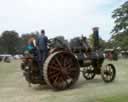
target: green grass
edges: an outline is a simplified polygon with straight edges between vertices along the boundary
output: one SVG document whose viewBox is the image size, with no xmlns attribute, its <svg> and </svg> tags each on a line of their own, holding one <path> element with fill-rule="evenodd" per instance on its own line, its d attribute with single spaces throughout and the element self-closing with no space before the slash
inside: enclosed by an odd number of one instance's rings
<svg viewBox="0 0 128 102">
<path fill-rule="evenodd" d="M 117 77 L 119 77 L 119 78 L 123 76 L 124 78 L 124 80 L 128 81 L 128 59 L 124 59 L 126 60 L 123 59 L 121 60 L 120 60 L 116 62 L 117 61 L 111 61 L 113 62 L 109 61 L 104 62 L 107 63 L 113 63 L 116 67 L 117 73 Z M 126 88 L 127 92 L 124 91 L 124 93 L 120 92 L 122 93 L 118 92 L 120 93 L 117 93 L 117 95 L 113 95 L 111 96 L 110 94 L 110 96 L 98 99 L 98 101 L 96 102 L 128 102 L 128 91 Z M 124 74 L 121 74 L 120 77 L 118 73 L 121 71 L 122 73 L 124 70 Z M 121 86 L 122 90 L 124 90 L 123 86 L 122 88 Z M 124 84 L 126 84 L 125 82 Z"/>
<path fill-rule="evenodd" d="M 30 88 L 28 86 L 27 82 L 25 81 L 20 68 L 20 61 L 14 61 L 10 63 L 0 63 L 0 102 L 128 102 L 128 60 L 120 60 L 116 62 L 115 61 L 109 62 L 111 61 L 105 61 L 105 63 L 103 64 L 112 63 L 115 65 L 117 72 L 116 80 L 113 82 L 109 84 L 104 83 L 100 76 L 96 76 L 94 80 L 88 81 L 86 80 L 81 76 L 78 81 L 75 85 L 73 89 L 70 89 L 58 92 L 54 91 L 45 85 L 40 88 L 37 86 L 36 85 Z"/>
<path fill-rule="evenodd" d="M 6 79 L 16 72 L 17 65 L 15 64 L 17 63 L 12 62 L 14 63 L 2 63 L 4 62 L 0 63 L 0 80 L 2 80 Z"/>
<path fill-rule="evenodd" d="M 102 99 L 98 99 L 99 102 L 128 102 L 128 94 L 126 95 L 125 93 L 124 95 L 120 95 L 107 97 Z"/>
</svg>

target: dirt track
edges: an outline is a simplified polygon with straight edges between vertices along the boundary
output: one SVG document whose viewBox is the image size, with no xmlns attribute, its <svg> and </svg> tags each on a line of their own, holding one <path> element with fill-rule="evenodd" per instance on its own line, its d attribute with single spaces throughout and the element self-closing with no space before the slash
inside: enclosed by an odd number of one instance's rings
<svg viewBox="0 0 128 102">
<path fill-rule="evenodd" d="M 104 83 L 100 76 L 96 76 L 95 80 L 87 81 L 81 76 L 78 81 L 72 89 L 70 89 L 62 91 L 54 91 L 45 85 L 43 86 L 34 85 L 30 88 L 29 88 L 27 83 L 24 79 L 21 72 L 20 68 L 20 64 L 19 61 L 14 62 L 10 63 L 12 64 L 0 63 L 0 102 L 97 102 L 101 101 L 98 99 L 103 98 L 109 96 L 115 95 L 128 94 L 128 67 L 127 69 L 128 64 L 128 60 L 121 60 L 117 62 L 114 62 L 115 65 L 117 70 L 117 75 L 116 80 L 112 83 L 108 84 Z"/>
</svg>

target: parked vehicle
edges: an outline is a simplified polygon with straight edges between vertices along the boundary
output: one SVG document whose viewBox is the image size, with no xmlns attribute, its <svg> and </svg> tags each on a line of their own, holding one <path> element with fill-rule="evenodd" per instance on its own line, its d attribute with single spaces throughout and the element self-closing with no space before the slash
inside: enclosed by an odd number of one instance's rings
<svg viewBox="0 0 128 102">
<path fill-rule="evenodd" d="M 9 54 L 1 54 L 0 57 L 0 62 L 3 62 L 10 63 L 13 58 L 13 56 Z"/>
</svg>

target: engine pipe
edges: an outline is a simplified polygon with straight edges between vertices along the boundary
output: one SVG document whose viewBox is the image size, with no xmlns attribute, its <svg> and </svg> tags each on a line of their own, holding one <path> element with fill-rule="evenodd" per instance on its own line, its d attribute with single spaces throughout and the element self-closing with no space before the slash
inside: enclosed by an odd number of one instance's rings
<svg viewBox="0 0 128 102">
<path fill-rule="evenodd" d="M 100 46 L 99 43 L 99 28 L 98 27 L 94 27 L 93 30 L 93 37 L 94 41 L 93 44 L 93 48 L 94 50 L 98 50 Z"/>
</svg>

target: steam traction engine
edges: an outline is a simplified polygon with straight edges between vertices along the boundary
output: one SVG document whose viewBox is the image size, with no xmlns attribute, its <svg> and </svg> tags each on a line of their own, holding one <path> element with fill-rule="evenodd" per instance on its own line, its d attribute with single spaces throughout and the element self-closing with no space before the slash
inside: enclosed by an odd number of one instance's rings
<svg viewBox="0 0 128 102">
<path fill-rule="evenodd" d="M 101 74 L 102 77 L 105 82 L 110 82 L 114 80 L 116 71 L 114 65 L 110 64 L 108 64 L 104 67 L 102 66 L 104 59 L 103 53 L 99 50 L 99 44 L 98 29 L 96 28 L 93 29 L 95 38 L 94 44 L 94 48 L 92 50 L 89 46 L 87 41 L 85 37 L 79 38 L 75 38 L 70 41 L 70 43 L 69 43 L 62 37 L 57 37 L 53 39 L 50 40 L 49 47 L 49 54 L 45 61 L 44 65 L 43 63 L 42 72 L 43 76 L 44 77 L 40 78 L 40 73 L 39 66 L 36 59 L 36 56 L 30 55 L 28 54 L 23 57 L 21 67 L 22 68 L 25 78 L 30 84 L 46 84 L 50 87 L 54 89 L 61 90 L 68 88 L 75 84 L 75 83 L 78 79 L 80 74 L 80 67 L 82 70 L 83 76 L 88 80 L 93 79 L 96 74 Z"/>
</svg>

